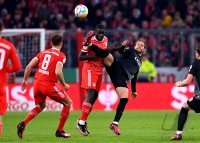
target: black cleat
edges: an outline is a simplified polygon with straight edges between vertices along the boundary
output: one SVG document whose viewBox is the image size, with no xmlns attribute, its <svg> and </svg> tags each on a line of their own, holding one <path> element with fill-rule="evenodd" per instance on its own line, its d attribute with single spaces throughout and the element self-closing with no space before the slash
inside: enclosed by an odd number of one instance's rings
<svg viewBox="0 0 200 143">
<path fill-rule="evenodd" d="M 20 123 L 17 125 L 17 133 L 20 139 L 21 138 L 22 139 L 25 128 L 25 124 L 24 121 Z"/>
<path fill-rule="evenodd" d="M 173 140 L 182 140 L 182 134 L 176 134 L 170 139 Z"/>
<path fill-rule="evenodd" d="M 87 129 L 87 125 L 80 125 L 78 121 L 77 122 L 77 126 L 76 124 L 77 131 L 78 129 L 80 133 L 85 136 L 88 136 L 89 133 Z"/>
<path fill-rule="evenodd" d="M 65 131 L 61 131 L 57 130 L 55 134 L 56 137 L 68 138 L 72 136 L 68 133 L 65 133 Z"/>
</svg>

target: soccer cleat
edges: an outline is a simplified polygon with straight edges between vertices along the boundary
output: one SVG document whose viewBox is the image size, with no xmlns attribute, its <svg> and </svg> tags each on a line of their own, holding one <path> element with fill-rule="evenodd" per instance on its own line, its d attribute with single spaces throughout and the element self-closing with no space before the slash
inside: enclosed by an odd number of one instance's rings
<svg viewBox="0 0 200 143">
<path fill-rule="evenodd" d="M 90 133 L 87 127 L 87 122 L 85 122 L 85 128 L 88 134 L 90 134 Z"/>
<path fill-rule="evenodd" d="M 87 125 L 83 125 L 79 124 L 78 120 L 77 122 L 77 126 L 76 124 L 77 131 L 78 129 L 80 133 L 85 136 L 88 136 L 89 132 L 87 129 Z"/>
<path fill-rule="evenodd" d="M 182 134 L 176 134 L 170 139 L 173 140 L 182 140 Z"/>
<path fill-rule="evenodd" d="M 121 133 L 119 129 L 117 124 L 111 123 L 109 127 L 110 129 L 114 131 L 117 135 L 121 135 Z"/>
<path fill-rule="evenodd" d="M 86 35 L 86 36 L 83 42 L 83 46 L 88 46 L 90 44 L 91 40 L 91 39 L 94 35 L 94 31 L 89 31 Z"/>
<path fill-rule="evenodd" d="M 22 140 L 24 129 L 25 131 L 25 124 L 26 123 L 22 122 L 18 124 L 17 127 L 17 133 L 20 139 L 21 138 Z"/>
<path fill-rule="evenodd" d="M 68 138 L 72 136 L 68 133 L 64 133 L 66 132 L 62 130 L 62 131 L 57 130 L 55 134 L 56 137 Z"/>
</svg>

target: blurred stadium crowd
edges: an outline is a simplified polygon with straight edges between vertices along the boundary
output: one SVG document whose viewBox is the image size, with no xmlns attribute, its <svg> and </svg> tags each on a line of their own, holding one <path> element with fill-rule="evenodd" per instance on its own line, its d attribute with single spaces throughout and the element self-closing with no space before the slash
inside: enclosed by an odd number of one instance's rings
<svg viewBox="0 0 200 143">
<path fill-rule="evenodd" d="M 190 28 L 194 28 L 199 27 L 200 23 L 200 0 L 111 0 L 113 1 L 107 0 L 55 0 L 0 0 L 1 18 L 3 18 L 5 23 L 6 27 L 13 28 L 33 28 L 60 29 L 65 29 L 80 26 L 85 29 L 88 29 L 95 26 L 96 24 L 103 23 L 109 29 L 130 29 L 141 28 L 145 29 L 162 28 L 175 28 L 179 27 Z M 85 4 L 89 10 L 89 15 L 87 19 L 83 20 L 77 20 L 74 16 L 74 7 L 80 3 Z"/>
<path fill-rule="evenodd" d="M 129 30 L 126 34 L 118 32 L 113 32 L 107 37 L 113 41 L 120 41 L 124 38 L 128 38 L 129 40 L 133 40 L 139 37 L 143 37 L 147 39 L 148 45 L 148 52 L 150 53 L 151 57 L 156 66 L 188 66 L 191 62 L 191 55 L 187 52 L 191 52 L 190 43 L 190 38 L 188 33 L 183 34 L 181 31 L 177 32 L 165 33 L 164 32 L 156 33 L 160 30 L 184 28 L 185 30 L 193 28 L 200 28 L 200 0 L 0 0 L 0 16 L 4 21 L 6 28 L 40 28 L 61 30 L 70 29 L 76 31 L 79 26 L 85 30 L 89 30 L 95 27 L 95 25 L 100 23 L 105 25 L 106 29 L 117 30 Z M 85 4 L 89 10 L 89 14 L 87 18 L 83 20 L 75 18 L 74 13 L 74 7 L 79 3 Z M 73 54 L 71 62 L 77 61 L 77 55 Z M 148 29 L 157 30 L 152 33 L 146 32 L 144 31 Z M 73 68 L 77 66 L 77 62 L 70 64 Z M 199 42 L 200 38 L 196 38 L 194 42 Z M 143 31 L 137 32 L 138 29 L 143 29 Z M 72 46 L 76 46 L 74 40 Z M 133 30 L 135 32 L 129 32 Z M 180 58 L 181 54 L 183 58 Z"/>
</svg>

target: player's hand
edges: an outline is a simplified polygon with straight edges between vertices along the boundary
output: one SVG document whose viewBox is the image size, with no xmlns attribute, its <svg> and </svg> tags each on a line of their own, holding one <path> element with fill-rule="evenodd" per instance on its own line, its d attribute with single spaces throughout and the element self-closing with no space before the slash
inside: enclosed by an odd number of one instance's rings
<svg viewBox="0 0 200 143">
<path fill-rule="evenodd" d="M 67 91 L 68 90 L 70 86 L 68 85 L 70 84 L 65 84 L 64 87 Z"/>
<path fill-rule="evenodd" d="M 28 81 L 24 80 L 23 80 L 21 85 L 21 89 L 23 92 L 26 88 L 28 84 Z"/>
<path fill-rule="evenodd" d="M 177 81 L 175 84 L 176 87 L 181 87 L 182 85 L 182 81 Z"/>
<path fill-rule="evenodd" d="M 129 42 L 130 41 L 126 40 L 124 41 L 123 41 L 121 45 L 123 46 L 127 46 Z"/>
<path fill-rule="evenodd" d="M 87 46 L 91 43 L 91 39 L 94 35 L 94 31 L 89 31 L 86 35 L 83 41 L 83 46 Z"/>
<path fill-rule="evenodd" d="M 132 92 L 131 97 L 134 98 L 138 98 L 139 97 L 137 93 L 138 92 Z"/>
</svg>

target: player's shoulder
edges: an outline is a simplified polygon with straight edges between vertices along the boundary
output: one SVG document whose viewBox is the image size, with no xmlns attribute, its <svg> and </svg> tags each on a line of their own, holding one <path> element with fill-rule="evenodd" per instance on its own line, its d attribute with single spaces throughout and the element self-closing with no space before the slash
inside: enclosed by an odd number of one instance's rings
<svg viewBox="0 0 200 143">
<path fill-rule="evenodd" d="M 0 38 L 0 42 L 1 46 L 2 46 L 7 49 L 9 50 L 13 48 L 14 48 L 14 46 L 9 40 L 2 38 Z"/>
</svg>

